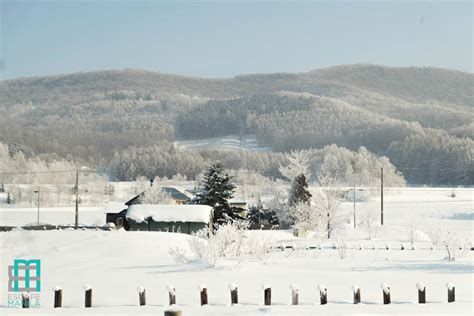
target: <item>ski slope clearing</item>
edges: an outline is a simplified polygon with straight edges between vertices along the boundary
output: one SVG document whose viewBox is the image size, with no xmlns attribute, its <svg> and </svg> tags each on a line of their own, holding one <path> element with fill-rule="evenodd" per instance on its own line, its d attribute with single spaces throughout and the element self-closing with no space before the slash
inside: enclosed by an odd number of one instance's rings
<svg viewBox="0 0 474 316">
<path fill-rule="evenodd" d="M 245 136 L 241 137 L 237 136 L 228 136 L 224 137 L 220 137 L 192 140 L 174 141 L 175 146 L 179 148 L 190 149 L 228 149 L 239 150 L 262 151 L 270 151 L 271 149 L 267 147 L 262 147 L 258 142 L 254 136 Z"/>
<path fill-rule="evenodd" d="M 110 314 L 117 315 L 144 314 L 162 315 L 168 304 L 167 284 L 176 287 L 178 308 L 183 311 L 183 315 L 258 315 L 262 314 L 283 315 L 294 314 L 298 315 L 371 313 L 376 314 L 472 314 L 473 278 L 472 251 L 468 251 L 462 259 L 453 262 L 444 260 L 446 253 L 441 250 L 429 250 L 428 243 L 419 243 L 416 250 L 399 250 L 394 248 L 399 243 L 394 241 L 392 250 L 370 248 L 368 244 L 363 250 L 358 250 L 358 242 L 349 242 L 346 258 L 341 259 L 331 242 L 323 242 L 321 248 L 311 249 L 298 248 L 272 252 L 266 260 L 227 258 L 213 268 L 199 259 L 184 263 L 176 263 L 169 250 L 172 246 L 187 249 L 190 236 L 181 234 L 150 232 L 102 231 L 33 231 L 15 230 L 0 234 L 3 263 L 11 262 L 15 258 L 41 258 L 42 276 L 41 308 L 29 310 L 29 314 L 40 315 L 64 314 L 69 315 L 83 314 L 94 315 Z M 285 231 L 257 231 L 264 238 L 270 237 L 278 244 L 321 243 L 320 239 L 298 239 Z M 24 311 L 5 307 L 7 282 L 1 282 L 2 296 L 1 315 L 17 315 Z M 53 290 L 55 286 L 63 287 L 63 309 L 53 309 Z M 382 305 L 381 283 L 387 283 L 392 289 L 392 305 Z M 93 308 L 85 310 L 83 287 L 86 283 L 93 288 Z M 417 289 L 415 285 L 420 282 L 427 286 L 427 304 L 417 304 Z M 230 306 L 230 295 L 228 285 L 235 282 L 239 290 L 239 306 Z M 209 306 L 200 307 L 198 285 L 207 285 L 209 296 Z M 446 282 L 452 282 L 456 288 L 456 302 L 447 304 Z M 327 286 L 329 303 L 323 306 L 319 304 L 318 284 Z M 264 283 L 272 288 L 272 306 L 263 306 L 263 287 Z M 139 307 L 137 289 L 140 285 L 146 288 L 148 306 Z M 300 293 L 300 306 L 291 306 L 291 288 L 293 284 L 298 286 Z M 362 304 L 352 305 L 352 285 L 356 285 L 361 288 Z M 6 280 L 6 269 L 2 269 L 0 278 Z"/>
</svg>

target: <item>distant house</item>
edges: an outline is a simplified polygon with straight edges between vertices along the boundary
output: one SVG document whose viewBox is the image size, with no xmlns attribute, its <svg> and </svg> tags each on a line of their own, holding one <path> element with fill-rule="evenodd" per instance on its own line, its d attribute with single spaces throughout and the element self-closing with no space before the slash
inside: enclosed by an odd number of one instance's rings
<svg viewBox="0 0 474 316">
<path fill-rule="evenodd" d="M 190 201 L 190 197 L 173 187 L 161 187 L 161 190 L 168 194 L 176 205 L 182 205 L 186 204 Z M 125 205 L 130 206 L 130 205 L 141 204 L 140 199 L 144 196 L 144 192 L 142 192 L 131 199 L 125 203 Z"/>
<path fill-rule="evenodd" d="M 146 204 L 130 204 L 125 215 L 129 226 L 129 230 L 134 231 L 152 231 L 177 232 L 191 234 L 205 228 L 211 229 L 212 223 L 212 207 L 204 205 L 190 205 Z"/>
</svg>

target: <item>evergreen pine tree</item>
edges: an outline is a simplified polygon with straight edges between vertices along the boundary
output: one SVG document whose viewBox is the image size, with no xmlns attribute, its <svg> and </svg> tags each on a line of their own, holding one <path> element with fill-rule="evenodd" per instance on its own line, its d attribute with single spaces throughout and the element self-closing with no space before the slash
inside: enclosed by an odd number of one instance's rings
<svg viewBox="0 0 474 316">
<path fill-rule="evenodd" d="M 269 228 L 274 225 L 278 225 L 279 221 L 275 211 L 264 208 L 262 204 L 259 204 L 250 208 L 246 218 L 249 222 L 249 227 L 252 229 L 260 229 L 263 227 Z"/>
<path fill-rule="evenodd" d="M 197 204 L 208 205 L 214 208 L 214 214 L 213 221 L 214 225 L 222 224 L 233 220 L 234 219 L 241 219 L 238 213 L 240 209 L 232 207 L 229 202 L 233 197 L 235 190 L 235 184 L 231 182 L 231 176 L 223 172 L 222 164 L 219 162 L 213 162 L 209 166 L 204 175 L 201 185 L 194 201 Z"/>
<path fill-rule="evenodd" d="M 308 204 L 309 206 L 312 196 L 308 189 L 308 184 L 306 178 L 304 174 L 299 174 L 301 175 L 296 176 L 292 183 L 292 186 L 288 202 L 289 206 L 295 206 L 299 204 Z"/>
</svg>

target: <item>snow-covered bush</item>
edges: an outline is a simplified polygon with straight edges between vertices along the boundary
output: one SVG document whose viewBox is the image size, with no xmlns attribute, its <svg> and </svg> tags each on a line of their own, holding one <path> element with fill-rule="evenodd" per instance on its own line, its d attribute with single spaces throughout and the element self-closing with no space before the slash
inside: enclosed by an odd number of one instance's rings
<svg viewBox="0 0 474 316">
<path fill-rule="evenodd" d="M 337 251 L 340 258 L 341 259 L 345 259 L 347 256 L 348 245 L 347 244 L 345 241 L 345 237 L 343 233 L 341 233 L 336 236 L 335 247 Z"/>
<path fill-rule="evenodd" d="M 413 210 L 409 216 L 408 220 L 407 235 L 408 239 L 413 249 L 414 245 L 414 242 L 417 241 L 418 231 L 418 230 L 420 219 L 419 217 Z"/>
<path fill-rule="evenodd" d="M 433 245 L 438 245 L 442 241 L 443 237 L 446 233 L 446 228 L 442 221 L 440 219 L 438 214 L 437 218 L 432 220 L 428 223 L 426 232 L 431 241 Z"/>
<path fill-rule="evenodd" d="M 316 228 L 318 224 L 318 217 L 315 209 L 310 205 L 304 203 L 300 203 L 290 208 L 290 213 L 295 222 L 294 227 L 299 233 L 306 234 L 307 232 Z"/>
<path fill-rule="evenodd" d="M 243 221 L 234 221 L 219 226 L 214 232 L 208 233 L 208 229 L 204 229 L 192 235 L 188 242 L 189 249 L 192 257 L 203 260 L 212 266 L 216 266 L 221 258 L 255 258 L 264 262 L 268 258 L 273 241 L 269 238 L 264 238 L 260 235 L 258 235 L 258 231 L 253 232 L 248 230 L 248 223 Z M 188 261 L 192 259 L 185 255 L 185 251 L 181 249 L 170 249 L 170 254 L 180 263 L 183 259 Z"/>
<path fill-rule="evenodd" d="M 377 235 L 379 226 L 378 219 L 378 213 L 373 207 L 366 209 L 362 212 L 361 213 L 361 219 L 364 226 L 365 227 L 366 227 L 368 231 L 369 239 L 375 238 Z"/>
<path fill-rule="evenodd" d="M 445 248 L 447 252 L 447 259 L 450 260 L 454 261 L 464 256 L 467 248 L 466 245 L 467 243 L 464 241 L 462 239 L 457 233 L 451 232 L 448 231 L 443 238 L 442 242 L 441 243 Z"/>
</svg>

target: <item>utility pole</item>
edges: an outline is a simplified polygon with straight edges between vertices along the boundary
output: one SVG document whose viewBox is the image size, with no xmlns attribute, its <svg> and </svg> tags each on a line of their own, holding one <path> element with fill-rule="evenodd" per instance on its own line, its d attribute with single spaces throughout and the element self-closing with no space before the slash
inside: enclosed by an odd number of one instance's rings
<svg viewBox="0 0 474 316">
<path fill-rule="evenodd" d="M 353 184 L 353 213 L 354 229 L 356 229 L 356 196 L 355 181 Z"/>
<path fill-rule="evenodd" d="M 76 176 L 75 191 L 76 196 L 75 205 L 75 229 L 78 229 L 79 215 L 79 171 L 77 168 L 76 172 Z"/>
<path fill-rule="evenodd" d="M 381 169 L 381 224 L 383 227 L 384 221 L 383 213 L 384 209 L 383 194 L 384 185 L 383 174 L 383 166 Z"/>
<path fill-rule="evenodd" d="M 33 191 L 33 192 L 38 194 L 37 203 L 37 225 L 39 226 L 40 210 L 40 187 L 37 187 L 39 188 L 35 191 Z"/>
</svg>

